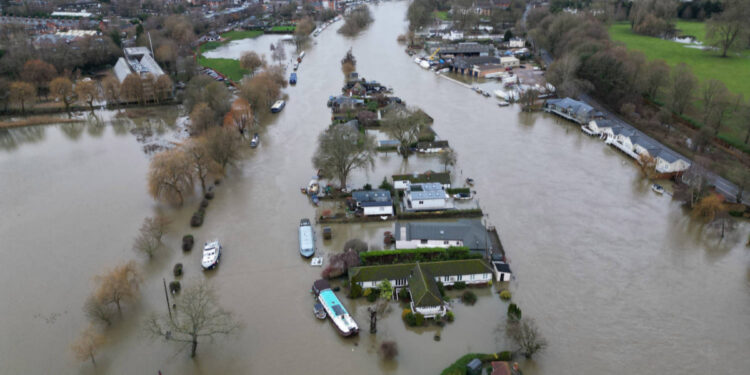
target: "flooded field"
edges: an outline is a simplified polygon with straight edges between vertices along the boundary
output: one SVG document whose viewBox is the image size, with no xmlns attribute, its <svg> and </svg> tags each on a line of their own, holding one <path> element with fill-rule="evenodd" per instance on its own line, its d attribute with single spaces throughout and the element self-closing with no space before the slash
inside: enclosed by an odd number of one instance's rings
<svg viewBox="0 0 750 375">
<path fill-rule="evenodd" d="M 510 284 L 514 301 L 538 323 L 550 346 L 533 361 L 520 361 L 525 374 L 689 373 L 746 374 L 750 364 L 750 251 L 744 245 L 749 228 L 744 224 L 722 240 L 692 222 L 669 197 L 655 195 L 628 159 L 568 123 L 543 114 L 519 113 L 516 107 L 498 108 L 494 101 L 417 67 L 395 40 L 405 29 L 406 2 L 390 2 L 372 7 L 375 22 L 356 39 L 336 34 L 337 24 L 316 38 L 299 69 L 299 84 L 287 89 L 288 106 L 261 131 L 261 145 L 229 172 L 209 207 L 203 227 L 192 230 L 187 223 L 198 202 L 190 201 L 181 210 L 160 206 L 147 195 L 146 180 L 149 158 L 131 128 L 144 123 L 170 134 L 178 132 L 181 117 L 174 113 L 163 119 L 114 121 L 0 130 L 0 235 L 4 272 L 0 273 L 0 374 L 39 373 L 94 374 L 92 366 L 75 362 L 68 346 L 87 323 L 80 308 L 93 286 L 92 277 L 123 260 L 138 259 L 144 274 L 142 297 L 107 334 L 110 343 L 101 352 L 96 373 L 121 374 L 237 374 L 294 373 L 435 374 L 463 354 L 509 349 L 502 335 L 494 331 L 508 307 L 489 288 L 476 290 L 480 300 L 473 307 L 455 303 L 456 321 L 443 328 L 406 329 L 397 304 L 379 323 L 375 337 L 364 329 L 357 338 L 341 339 L 328 321 L 319 321 L 312 316 L 310 286 L 320 272 L 298 256 L 296 231 L 301 217 L 315 217 L 315 210 L 300 192 L 314 171 L 310 161 L 317 137 L 331 121 L 326 98 L 341 91 L 340 59 L 351 46 L 361 75 L 389 86 L 410 105 L 419 106 L 435 119 L 434 127 L 441 139 L 448 139 L 458 154 L 455 182 L 473 176 L 486 220 L 498 227 L 517 279 Z M 171 280 L 171 268 L 176 261 L 185 264 L 184 283 L 207 277 L 217 289 L 221 305 L 234 313 L 244 326 L 232 337 L 200 344 L 194 361 L 180 344 L 149 340 L 140 327 L 147 313 L 166 311 L 162 279 Z M 130 246 L 142 219 L 160 211 L 174 219 L 166 239 L 168 249 L 151 262 L 138 258 Z M 378 185 L 387 174 L 443 170 L 437 158 L 412 157 L 405 161 L 393 153 L 379 155 L 375 170 L 355 173 L 349 183 Z M 382 247 L 382 234 L 393 222 L 333 226 L 333 241 L 318 240 L 324 254 L 339 251 L 347 239 L 357 237 Z M 205 274 L 200 270 L 200 251 L 181 252 L 178 239 L 191 232 L 198 242 L 220 237 L 226 249 L 219 269 Z M 400 354 L 395 362 L 383 363 L 374 349 L 384 339 L 397 341 Z M 366 300 L 343 300 L 361 326 L 366 326 Z M 432 338 L 440 330 L 442 341 Z"/>
</svg>

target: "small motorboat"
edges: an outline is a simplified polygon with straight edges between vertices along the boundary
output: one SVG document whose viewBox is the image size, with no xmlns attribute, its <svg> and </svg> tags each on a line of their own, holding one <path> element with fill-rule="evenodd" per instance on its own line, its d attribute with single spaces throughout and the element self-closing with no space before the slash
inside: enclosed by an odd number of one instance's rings
<svg viewBox="0 0 750 375">
<path fill-rule="evenodd" d="M 296 71 L 297 71 L 299 67 L 299 63 L 296 63 L 296 61 L 293 67 L 293 70 Z"/>
<path fill-rule="evenodd" d="M 475 182 L 473 178 L 466 178 L 466 180 L 465 181 L 467 185 L 472 186 L 473 186 Z"/>
<path fill-rule="evenodd" d="M 319 193 L 320 189 L 319 181 L 317 177 L 316 176 L 312 178 L 308 184 L 307 191 L 307 193 L 311 195 L 315 195 Z"/>
<path fill-rule="evenodd" d="M 457 200 L 468 200 L 472 199 L 472 195 L 469 193 L 465 193 L 461 192 L 463 193 L 458 193 L 453 195 L 453 198 Z"/>
<path fill-rule="evenodd" d="M 201 264 L 204 270 L 206 270 L 214 268 L 218 265 L 221 254 L 222 246 L 217 239 L 210 242 L 205 243 L 204 246 Z"/>
<path fill-rule="evenodd" d="M 315 317 L 321 320 L 322 320 L 326 319 L 327 315 L 326 311 L 321 303 L 315 303 L 313 309 Z"/>
<path fill-rule="evenodd" d="M 311 194 L 311 200 L 314 205 L 317 206 L 319 205 L 320 200 L 317 194 L 313 194 L 312 196 Z"/>
<path fill-rule="evenodd" d="M 485 97 L 489 97 L 491 96 L 489 92 L 483 90 L 482 93 L 483 96 Z"/>
<path fill-rule="evenodd" d="M 651 188 L 655 193 L 660 194 L 660 195 L 664 193 L 665 190 L 664 189 L 661 185 L 657 184 L 653 184 L 652 183 Z"/>
<path fill-rule="evenodd" d="M 301 255 L 306 258 L 310 258 L 314 254 L 315 250 L 315 238 L 313 230 L 311 223 L 309 219 L 305 218 L 300 221 L 299 232 L 299 250 Z"/>
<path fill-rule="evenodd" d="M 271 110 L 272 113 L 277 113 L 281 111 L 285 106 L 285 101 L 283 100 L 278 100 L 272 105 Z"/>
<path fill-rule="evenodd" d="M 256 148 L 259 144 L 259 134 L 255 132 L 250 142 L 250 147 L 252 148 Z"/>
<path fill-rule="evenodd" d="M 502 107 L 506 107 L 510 105 L 510 103 L 506 101 L 502 100 L 501 100 L 497 102 L 498 106 Z"/>
</svg>

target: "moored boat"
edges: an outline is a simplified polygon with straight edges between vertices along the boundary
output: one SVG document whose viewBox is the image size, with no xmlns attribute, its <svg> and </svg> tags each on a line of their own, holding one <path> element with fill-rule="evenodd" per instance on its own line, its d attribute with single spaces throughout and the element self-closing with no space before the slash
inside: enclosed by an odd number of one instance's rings
<svg viewBox="0 0 750 375">
<path fill-rule="evenodd" d="M 501 100 L 497 102 L 498 106 L 503 107 L 509 106 L 510 104 L 510 103 L 504 100 Z"/>
<path fill-rule="evenodd" d="M 259 144 L 259 134 L 255 132 L 250 142 L 250 147 L 252 148 L 256 148 Z"/>
<path fill-rule="evenodd" d="M 658 194 L 663 194 L 665 190 L 664 189 L 661 185 L 657 184 L 652 184 L 651 187 L 652 190 Z"/>
<path fill-rule="evenodd" d="M 469 193 L 458 193 L 453 195 L 453 198 L 457 200 L 468 200 L 472 199 L 472 195 Z"/>
<path fill-rule="evenodd" d="M 301 255 L 306 258 L 310 257 L 314 254 L 315 250 L 315 239 L 313 229 L 310 220 L 306 218 L 301 219 L 299 229 L 299 250 Z"/>
<path fill-rule="evenodd" d="M 203 251 L 201 265 L 206 270 L 214 268 L 218 265 L 221 253 L 222 246 L 217 239 L 210 242 L 205 243 Z"/>
<path fill-rule="evenodd" d="M 285 106 L 285 101 L 283 100 L 278 100 L 272 105 L 271 110 L 272 113 L 277 113 L 281 111 Z"/>
<path fill-rule="evenodd" d="M 473 186 L 475 182 L 473 178 L 466 178 L 466 180 L 465 181 L 467 185 L 472 186 Z"/>
<path fill-rule="evenodd" d="M 323 320 L 327 317 L 327 314 L 322 304 L 320 303 L 315 303 L 313 307 L 313 311 L 316 318 Z"/>
<path fill-rule="evenodd" d="M 297 82 L 297 76 L 296 72 L 292 72 L 289 79 L 289 82 L 291 85 L 295 85 Z"/>
<path fill-rule="evenodd" d="M 334 324 L 339 332 L 343 336 L 349 336 L 357 334 L 359 330 L 357 324 L 338 299 L 327 281 L 323 279 L 319 279 L 313 283 L 313 290 L 317 299 L 323 307 L 328 316 Z"/>
</svg>

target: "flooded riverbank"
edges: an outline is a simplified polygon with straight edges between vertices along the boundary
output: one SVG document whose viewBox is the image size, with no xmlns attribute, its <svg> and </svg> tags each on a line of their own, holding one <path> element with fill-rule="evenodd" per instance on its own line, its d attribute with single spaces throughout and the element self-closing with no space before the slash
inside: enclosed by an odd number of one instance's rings
<svg viewBox="0 0 750 375">
<path fill-rule="evenodd" d="M 352 46 L 360 74 L 393 87 L 399 97 L 423 109 L 435 119 L 434 129 L 458 151 L 457 181 L 468 175 L 476 179 L 477 198 L 491 223 L 498 227 L 517 279 L 509 285 L 525 316 L 533 316 L 551 345 L 532 362 L 521 362 L 525 374 L 589 374 L 620 373 L 626 368 L 645 373 L 717 372 L 743 375 L 749 367 L 750 333 L 750 256 L 743 243 L 749 229 L 743 225 L 723 240 L 705 234 L 667 197 L 654 195 L 627 158 L 598 141 L 585 137 L 577 127 L 544 114 L 518 113 L 514 107 L 506 108 L 417 67 L 394 40 L 405 28 L 406 3 L 386 3 L 372 7 L 375 22 L 357 38 L 345 38 L 330 28 L 317 37 L 299 69 L 300 83 L 287 89 L 288 106 L 261 131 L 261 145 L 229 172 L 208 209 L 204 226 L 194 231 L 187 225 L 197 201 L 175 210 L 157 205 L 146 193 L 147 156 L 134 136 L 114 124 L 69 129 L 65 125 L 12 129 L 0 137 L 0 163 L 1 208 L 0 237 L 11 246 L 2 246 L 0 256 L 11 261 L 1 275 L 0 321 L 0 373 L 94 373 L 89 364 L 76 364 L 68 347 L 86 323 L 80 308 L 92 286 L 91 277 L 121 260 L 136 258 L 130 246 L 142 219 L 160 210 L 175 218 L 165 241 L 169 249 L 150 264 L 141 258 L 145 277 L 141 302 L 124 312 L 124 317 L 108 335 L 111 343 L 100 352 L 98 373 L 130 374 L 135 372 L 173 374 L 289 373 L 434 374 L 465 353 L 507 349 L 503 336 L 493 332 L 508 306 L 488 289 L 478 289 L 478 303 L 473 306 L 455 305 L 456 321 L 443 328 L 406 329 L 397 304 L 379 324 L 376 338 L 365 331 L 353 339 L 341 339 L 330 324 L 313 318 L 310 285 L 321 273 L 298 256 L 296 232 L 300 217 L 314 217 L 315 211 L 298 189 L 311 177 L 315 139 L 331 120 L 326 98 L 341 91 L 340 57 Z M 177 344 L 148 340 L 139 326 L 147 312 L 165 312 L 162 278 L 171 279 L 171 267 L 176 261 L 185 264 L 185 282 L 206 277 L 217 288 L 221 305 L 235 313 L 244 326 L 232 337 L 201 344 L 195 361 Z M 376 170 L 351 177 L 351 185 L 379 184 L 385 175 L 443 169 L 436 159 L 412 157 L 406 162 L 393 154 L 379 155 Z M 334 240 L 319 240 L 324 253 L 338 252 L 349 237 L 361 237 L 376 246 L 393 223 L 334 225 Z M 191 232 L 199 242 L 218 236 L 226 247 L 221 266 L 213 273 L 200 272 L 200 252 L 182 253 L 178 239 Z M 400 352 L 396 362 L 385 364 L 377 357 L 375 346 L 383 339 L 397 340 Z M 366 301 L 342 301 L 361 325 L 366 324 Z M 439 329 L 442 341 L 432 341 Z"/>
</svg>

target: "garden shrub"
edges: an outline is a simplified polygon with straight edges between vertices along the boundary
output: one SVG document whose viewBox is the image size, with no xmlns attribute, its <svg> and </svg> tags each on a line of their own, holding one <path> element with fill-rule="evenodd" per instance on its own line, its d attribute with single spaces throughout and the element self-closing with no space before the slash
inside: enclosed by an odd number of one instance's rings
<svg viewBox="0 0 750 375">
<path fill-rule="evenodd" d="M 448 322 L 453 322 L 455 320 L 455 316 L 453 312 L 453 311 L 448 310 L 445 317 Z"/>
<path fill-rule="evenodd" d="M 402 319 L 406 320 L 406 315 L 412 312 L 411 311 L 409 308 L 407 308 L 402 310 Z"/>
<path fill-rule="evenodd" d="M 389 183 L 386 177 L 384 177 L 383 180 L 379 186 L 379 189 L 390 191 L 392 191 L 394 187 L 393 186 L 393 185 Z"/>
<path fill-rule="evenodd" d="M 357 298 L 361 297 L 363 292 L 362 288 L 359 284 L 355 283 L 353 283 L 350 288 L 349 298 Z"/>
<path fill-rule="evenodd" d="M 445 322 L 442 320 L 437 320 L 436 323 L 436 325 L 440 327 L 444 327 L 445 326 Z"/>
<path fill-rule="evenodd" d="M 416 318 L 415 314 L 410 311 L 408 313 L 404 315 L 403 319 L 406 323 L 407 325 L 412 327 L 415 326 L 416 326 Z"/>
<path fill-rule="evenodd" d="M 433 336 L 434 341 L 440 341 L 441 339 L 441 337 L 439 333 L 435 333 L 434 338 Z"/>
<path fill-rule="evenodd" d="M 365 297 L 367 297 L 373 293 L 373 292 L 372 288 L 365 288 L 362 295 Z"/>
<path fill-rule="evenodd" d="M 464 303 L 468 305 L 472 305 L 476 303 L 477 299 L 477 297 L 475 293 L 471 291 L 466 291 L 462 294 L 461 298 Z"/>
<path fill-rule="evenodd" d="M 462 290 L 466 288 L 466 283 L 462 281 L 458 281 L 454 283 L 453 287 L 458 290 Z"/>
<path fill-rule="evenodd" d="M 385 341 L 380 344 L 379 353 L 382 359 L 387 360 L 391 360 L 395 358 L 398 354 L 398 349 L 396 341 Z"/>
<path fill-rule="evenodd" d="M 438 281 L 437 284 L 438 289 L 440 293 L 441 297 L 445 297 L 445 289 L 444 284 L 440 281 Z"/>
<path fill-rule="evenodd" d="M 209 203 L 210 202 L 206 199 L 203 199 L 200 204 L 200 208 L 202 208 L 204 209 L 208 207 Z"/>
<path fill-rule="evenodd" d="M 183 273 L 183 267 L 182 263 L 178 263 L 174 265 L 173 270 L 173 275 L 176 277 L 178 277 L 182 275 Z"/>
<path fill-rule="evenodd" d="M 420 313 L 416 313 L 415 316 L 415 322 L 416 326 L 420 326 L 424 325 L 425 321 L 425 316 Z"/>
<path fill-rule="evenodd" d="M 192 248 L 194 244 L 194 239 L 193 235 L 189 234 L 183 236 L 182 241 L 182 247 L 183 251 L 190 251 Z"/>
<path fill-rule="evenodd" d="M 193 227 L 200 227 L 202 224 L 204 219 L 205 213 L 205 208 L 201 207 L 194 214 L 191 219 L 190 224 Z"/>
<path fill-rule="evenodd" d="M 363 190 L 367 191 L 371 191 L 372 189 L 372 185 L 368 183 L 363 186 Z"/>
<path fill-rule="evenodd" d="M 181 285 L 179 281 L 171 281 L 169 284 L 169 289 L 172 294 L 174 294 L 179 293 L 179 292 L 181 289 Z"/>
<path fill-rule="evenodd" d="M 513 356 L 512 357 L 512 352 L 508 351 L 504 351 L 499 353 L 499 360 L 502 361 L 511 361 Z"/>
<path fill-rule="evenodd" d="M 366 297 L 367 301 L 370 302 L 375 302 L 377 299 L 379 295 L 379 292 L 376 290 L 372 290 L 372 292 L 368 295 Z"/>
<path fill-rule="evenodd" d="M 506 289 L 507 290 L 502 290 L 500 293 L 500 297 L 501 299 L 506 301 L 511 299 L 512 296 L 510 291 Z"/>
<path fill-rule="evenodd" d="M 205 192 L 204 198 L 208 200 L 210 200 L 214 198 L 214 193 L 210 191 L 206 193 Z"/>
<path fill-rule="evenodd" d="M 509 320 L 514 321 L 520 321 L 522 317 L 522 312 L 520 308 L 514 303 L 510 303 L 508 307 L 507 316 Z"/>
<path fill-rule="evenodd" d="M 406 301 L 410 299 L 410 295 L 408 290 L 407 288 L 403 288 L 399 290 L 398 294 L 398 298 L 403 301 Z"/>
</svg>

